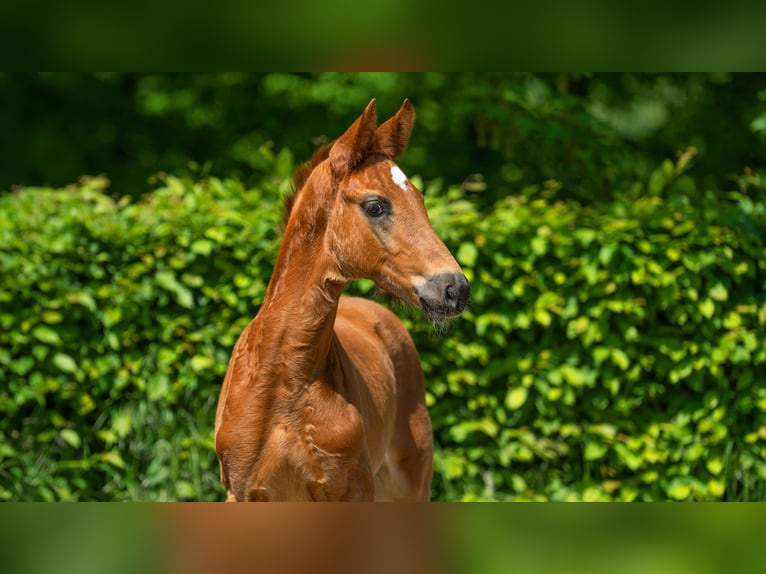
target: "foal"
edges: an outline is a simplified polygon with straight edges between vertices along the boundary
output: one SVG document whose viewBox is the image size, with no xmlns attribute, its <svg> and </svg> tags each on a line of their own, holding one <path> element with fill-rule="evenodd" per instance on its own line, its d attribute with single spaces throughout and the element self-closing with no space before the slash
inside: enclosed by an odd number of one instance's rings
<svg viewBox="0 0 766 574">
<path fill-rule="evenodd" d="M 429 500 L 433 466 L 432 428 L 425 404 L 424 378 L 416 348 L 400 320 L 386 308 L 367 300 L 340 296 L 351 280 L 371 278 L 381 290 L 422 309 L 427 318 L 436 322 L 461 314 L 470 296 L 470 287 L 460 267 L 431 227 L 420 193 L 392 160 L 407 148 L 415 113 L 407 99 L 394 116 L 378 127 L 374 100 L 340 138 L 316 152 L 308 165 L 295 171 L 296 192 L 287 203 L 287 224 L 271 280 L 259 313 L 236 342 L 222 388 L 216 413 L 215 444 L 228 501 Z"/>
</svg>

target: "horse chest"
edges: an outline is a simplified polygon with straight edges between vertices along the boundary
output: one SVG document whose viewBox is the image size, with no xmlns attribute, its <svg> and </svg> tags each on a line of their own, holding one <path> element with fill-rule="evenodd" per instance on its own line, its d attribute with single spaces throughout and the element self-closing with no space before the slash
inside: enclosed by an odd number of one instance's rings
<svg viewBox="0 0 766 574">
<path fill-rule="evenodd" d="M 357 409 L 325 386 L 314 384 L 304 404 L 292 412 L 286 422 L 274 426 L 269 435 L 251 492 L 256 499 L 269 500 L 301 499 L 308 500 L 337 500 L 349 498 L 367 498 L 372 487 L 371 471 L 367 454 L 362 420 Z"/>
<path fill-rule="evenodd" d="M 314 455 L 321 458 L 324 454 L 334 459 L 349 460 L 358 458 L 365 446 L 364 428 L 361 416 L 357 408 L 322 381 L 311 386 L 305 404 L 301 410 L 300 432 L 305 443 Z"/>
</svg>

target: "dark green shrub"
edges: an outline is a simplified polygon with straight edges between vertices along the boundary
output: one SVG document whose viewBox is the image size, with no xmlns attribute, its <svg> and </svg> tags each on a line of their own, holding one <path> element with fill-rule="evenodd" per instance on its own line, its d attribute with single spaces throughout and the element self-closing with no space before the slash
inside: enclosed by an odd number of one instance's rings
<svg viewBox="0 0 766 574">
<path fill-rule="evenodd" d="M 336 72 L 312 73 L 0 73 L 0 148 L 14 151 L 0 155 L 0 194 L 16 185 L 64 186 L 84 173 L 107 173 L 113 193 L 138 197 L 150 190 L 146 180 L 156 172 L 204 174 L 236 178 L 254 187 L 269 167 L 258 151 L 264 145 L 290 149 L 297 159 L 308 159 L 317 141 L 338 136 L 375 96 L 381 119 L 396 111 L 403 97 L 410 97 L 418 113 L 417 127 L 401 165 L 408 171 L 459 183 L 478 173 L 489 187 L 478 199 L 486 206 L 521 187 L 552 178 L 564 183 L 563 193 L 584 203 L 608 201 L 638 179 L 645 179 L 655 164 L 685 145 L 696 145 L 701 160 L 696 179 L 715 189 L 746 164 L 760 170 L 766 147 L 766 74 L 681 73 L 543 73 L 474 72 L 376 73 Z"/>
</svg>

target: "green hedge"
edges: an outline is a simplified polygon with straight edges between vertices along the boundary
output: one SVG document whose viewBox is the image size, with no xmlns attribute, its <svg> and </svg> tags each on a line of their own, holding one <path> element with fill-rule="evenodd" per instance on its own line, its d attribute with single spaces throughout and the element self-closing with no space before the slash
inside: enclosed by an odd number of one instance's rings
<svg viewBox="0 0 766 574">
<path fill-rule="evenodd" d="M 766 264 L 764 208 L 742 194 L 701 193 L 683 173 L 688 156 L 675 165 L 667 160 L 633 196 L 599 211 L 556 200 L 556 182 L 499 202 L 488 216 L 477 213 L 456 193 L 452 202 L 430 209 L 447 241 L 458 246 L 457 257 L 468 270 L 473 287 L 472 307 L 464 322 L 456 322 L 446 341 L 421 345 L 423 359 L 430 376 L 431 407 L 439 446 L 437 487 L 445 498 L 492 498 L 569 500 L 766 499 L 766 349 L 763 335 L 766 322 Z"/>
<path fill-rule="evenodd" d="M 598 209 L 557 199 L 558 182 L 525 189 L 484 213 L 466 189 L 429 187 L 426 202 L 438 232 L 461 261 L 473 287 L 472 303 L 464 317 L 436 330 L 415 311 L 399 310 L 419 346 L 428 381 L 428 396 L 437 442 L 434 498 L 441 500 L 503 499 L 598 500 L 766 499 L 766 396 L 764 207 L 745 194 L 702 192 L 684 172 L 686 159 L 661 165 L 646 185 L 639 184 L 625 198 Z M 137 203 L 109 198 L 103 178 L 60 190 L 26 188 L 0 199 L 0 500 L 219 500 L 222 496 L 211 435 L 219 387 L 236 337 L 258 309 L 279 244 L 280 195 L 290 174 L 291 159 L 262 151 L 273 175 L 249 190 L 236 180 L 163 178 L 158 189 Z M 371 286 L 363 281 L 354 290 L 367 293 Z"/>
<path fill-rule="evenodd" d="M 279 191 L 267 181 L 258 190 L 246 189 L 236 181 L 210 180 L 197 184 L 168 177 L 165 186 L 140 203 L 115 202 L 103 193 L 102 179 L 66 190 L 26 189 L 0 200 L 0 259 L 3 287 L 0 297 L 0 413 L 0 498 L 58 500 L 80 499 L 117 500 L 194 499 L 213 500 L 221 498 L 213 447 L 212 426 L 218 390 L 235 339 L 258 308 L 279 242 L 279 211 L 273 206 Z"/>
</svg>

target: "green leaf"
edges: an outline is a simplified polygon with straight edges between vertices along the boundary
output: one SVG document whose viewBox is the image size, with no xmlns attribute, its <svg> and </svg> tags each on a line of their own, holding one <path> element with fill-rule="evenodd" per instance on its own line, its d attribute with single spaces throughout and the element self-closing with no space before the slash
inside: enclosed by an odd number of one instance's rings
<svg viewBox="0 0 766 574">
<path fill-rule="evenodd" d="M 598 258 L 601 264 L 606 267 L 609 265 L 615 252 L 617 248 L 617 244 L 613 243 L 609 243 L 602 246 L 599 252 Z"/>
<path fill-rule="evenodd" d="M 209 239 L 198 239 L 193 242 L 190 246 L 190 250 L 195 253 L 200 254 L 204 256 L 210 255 L 214 246 L 214 242 Z"/>
<path fill-rule="evenodd" d="M 698 308 L 700 312 L 706 319 L 710 319 L 714 315 L 715 311 L 715 306 L 714 302 L 710 299 L 705 299 L 698 304 Z"/>
<path fill-rule="evenodd" d="M 64 316 L 60 312 L 52 310 L 44 310 L 41 315 L 43 321 L 49 324 L 55 324 L 59 323 L 63 320 Z"/>
<path fill-rule="evenodd" d="M 534 254 L 538 256 L 542 256 L 546 254 L 547 248 L 547 241 L 545 237 L 535 236 L 530 241 L 530 246 Z"/>
<path fill-rule="evenodd" d="M 725 329 L 733 330 L 739 328 L 742 324 L 742 316 L 735 311 L 730 311 L 726 316 L 723 321 L 723 325 Z"/>
<path fill-rule="evenodd" d="M 628 369 L 630 365 L 630 360 L 627 354 L 622 350 L 617 348 L 611 349 L 611 356 L 612 360 L 620 369 L 624 371 Z"/>
<path fill-rule="evenodd" d="M 669 497 L 675 500 L 686 500 L 690 496 L 691 492 L 691 486 L 687 482 L 677 479 L 672 481 L 666 490 Z"/>
<path fill-rule="evenodd" d="M 569 339 L 573 339 L 587 331 L 587 330 L 590 325 L 590 319 L 587 317 L 578 317 L 568 323 L 567 328 L 567 336 Z"/>
<path fill-rule="evenodd" d="M 77 364 L 74 359 L 70 356 L 66 354 L 62 353 L 56 353 L 52 359 L 54 365 L 64 372 L 73 373 L 77 372 L 78 369 Z"/>
<path fill-rule="evenodd" d="M 593 349 L 592 355 L 594 360 L 597 365 L 602 363 L 606 360 L 611 356 L 611 351 L 608 347 L 602 346 L 598 346 Z"/>
<path fill-rule="evenodd" d="M 726 490 L 726 486 L 724 482 L 720 480 L 712 479 L 707 483 L 709 494 L 717 498 L 719 498 L 723 496 Z"/>
<path fill-rule="evenodd" d="M 175 486 L 177 496 L 181 499 L 195 499 L 198 495 L 197 490 L 191 482 L 184 480 L 179 480 L 181 481 L 176 481 Z"/>
<path fill-rule="evenodd" d="M 513 411 L 519 409 L 526 401 L 528 397 L 528 388 L 521 386 L 509 390 L 507 394 L 506 393 L 505 404 L 506 408 Z"/>
<path fill-rule="evenodd" d="M 51 345 L 60 345 L 62 342 L 58 332 L 47 326 L 43 325 L 37 325 L 32 331 L 32 335 L 41 342 Z"/>
<path fill-rule="evenodd" d="M 186 287 L 178 281 L 175 275 L 172 271 L 165 270 L 157 272 L 156 277 L 157 284 L 174 295 L 178 304 L 185 308 L 190 309 L 194 306 L 194 302 L 192 292 Z"/>
<path fill-rule="evenodd" d="M 615 426 L 610 424 L 604 423 L 599 423 L 588 426 L 588 430 L 591 432 L 610 441 L 614 440 L 617 433 L 617 430 Z"/>
<path fill-rule="evenodd" d="M 436 466 L 440 468 L 444 476 L 448 479 L 456 479 L 461 477 L 464 475 L 466 466 L 466 461 L 464 457 L 455 455 L 447 455 L 449 456 L 440 457 L 435 461 Z"/>
<path fill-rule="evenodd" d="M 718 282 L 717 284 L 710 289 L 708 293 L 711 298 L 716 301 L 723 302 L 728 299 L 728 291 L 722 283 Z"/>
<path fill-rule="evenodd" d="M 152 400 L 159 400 L 167 397 L 170 389 L 169 381 L 167 375 L 161 374 L 156 374 L 149 379 L 147 387 L 149 399 Z"/>
<path fill-rule="evenodd" d="M 451 434 L 457 442 L 463 442 L 471 434 L 475 432 L 481 432 L 490 437 L 496 437 L 498 430 L 498 426 L 496 422 L 486 418 L 478 421 L 465 421 L 457 424 L 450 429 Z"/>
<path fill-rule="evenodd" d="M 244 274 L 238 273 L 233 277 L 233 282 L 236 287 L 240 289 L 244 289 L 248 287 L 252 284 L 252 279 Z"/>
<path fill-rule="evenodd" d="M 193 370 L 198 371 L 211 368 L 215 365 L 215 361 L 212 357 L 200 355 L 195 355 L 191 360 L 191 365 Z"/>
<path fill-rule="evenodd" d="M 81 446 L 81 439 L 79 434 L 75 430 L 66 428 L 60 431 L 61 438 L 68 444 L 72 447 L 76 449 Z"/>
<path fill-rule="evenodd" d="M 542 325 L 546 327 L 550 326 L 552 319 L 552 315 L 548 311 L 544 309 L 536 308 L 533 313 L 536 321 Z"/>
<path fill-rule="evenodd" d="M 130 411 L 124 410 L 114 414 L 112 421 L 112 428 L 120 438 L 123 438 L 130 432 L 132 423 L 132 417 Z"/>
<path fill-rule="evenodd" d="M 20 376 L 24 376 L 31 370 L 35 363 L 34 357 L 29 356 L 23 356 L 15 360 L 10 363 L 10 367 L 11 371 Z"/>
<path fill-rule="evenodd" d="M 589 461 L 601 459 L 605 455 L 608 450 L 608 445 L 601 444 L 596 442 L 591 441 L 586 444 L 584 452 L 584 458 Z"/>
<path fill-rule="evenodd" d="M 221 229 L 212 227 L 204 231 L 205 236 L 211 239 L 216 243 L 221 244 L 225 243 L 226 239 L 226 233 Z"/>
<path fill-rule="evenodd" d="M 712 459 L 708 459 L 705 464 L 709 472 L 714 475 L 719 475 L 723 469 L 724 465 L 720 458 L 714 458 Z"/>
<path fill-rule="evenodd" d="M 750 125 L 750 129 L 754 132 L 762 132 L 766 131 L 766 113 L 757 117 L 751 121 Z"/>
<path fill-rule="evenodd" d="M 125 463 L 119 451 L 108 451 L 101 454 L 101 459 L 109 464 L 118 468 L 125 468 Z"/>
<path fill-rule="evenodd" d="M 175 292 L 178 304 L 185 308 L 189 309 L 193 308 L 194 304 L 193 296 L 190 290 L 183 286 L 179 284 L 179 285 Z"/>
<path fill-rule="evenodd" d="M 631 471 L 635 471 L 642 466 L 642 457 L 632 452 L 626 445 L 619 443 L 615 443 L 614 448 L 619 458 Z"/>
<path fill-rule="evenodd" d="M 75 303 L 81 305 L 85 307 L 92 312 L 96 311 L 97 307 L 96 303 L 94 299 L 89 293 L 85 292 L 74 292 L 66 296 L 67 301 L 74 304 Z"/>
<path fill-rule="evenodd" d="M 470 268 L 474 267 L 478 256 L 478 250 L 475 244 L 471 242 L 463 242 L 457 250 L 456 258 L 460 264 Z"/>
<path fill-rule="evenodd" d="M 560 368 L 563 377 L 566 382 L 571 385 L 577 387 L 581 386 L 586 382 L 586 377 L 584 373 L 579 369 L 573 366 L 569 365 L 562 365 Z"/>
</svg>

